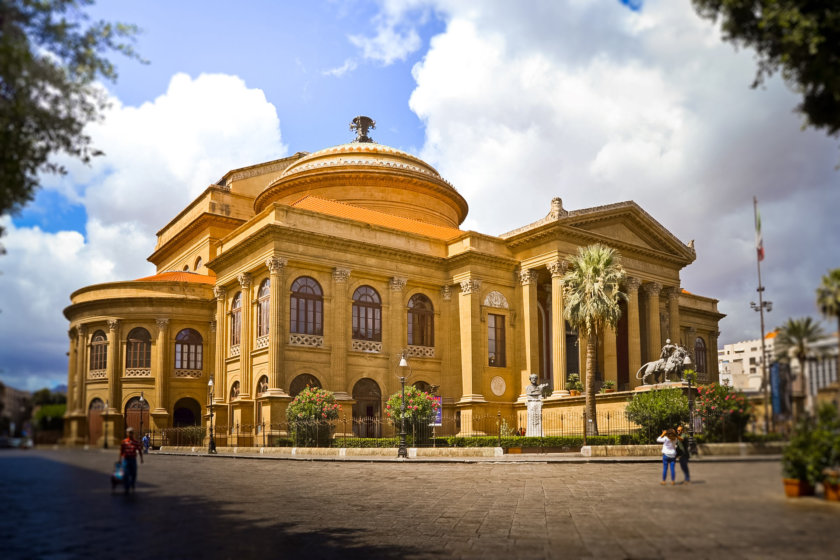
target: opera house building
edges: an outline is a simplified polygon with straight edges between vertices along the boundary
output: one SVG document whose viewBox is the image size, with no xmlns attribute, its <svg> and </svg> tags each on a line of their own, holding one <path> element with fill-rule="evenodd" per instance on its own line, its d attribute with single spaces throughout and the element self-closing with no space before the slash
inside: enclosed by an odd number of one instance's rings
<svg viewBox="0 0 840 560">
<path fill-rule="evenodd" d="M 692 349 L 696 369 L 717 380 L 718 300 L 689 293 L 680 286 L 680 271 L 696 259 L 693 243 L 682 242 L 633 201 L 580 209 L 566 209 L 559 198 L 533 201 L 536 221 L 504 234 L 461 230 L 469 204 L 432 166 L 410 154 L 372 141 L 367 133 L 373 121 L 359 116 L 353 142 L 228 171 L 160 229 L 150 260 L 158 272 L 146 278 L 90 285 L 74 292 L 64 313 L 69 322 L 68 412 L 65 421 L 65 441 L 81 445 L 118 441 L 125 423 L 143 422 L 143 431 L 208 424 L 211 393 L 215 423 L 229 430 L 283 432 L 286 406 L 308 384 L 334 392 L 344 418 L 382 418 L 386 400 L 401 388 L 397 364 L 404 355 L 411 368 L 408 382 L 440 395 L 444 416 L 457 417 L 459 433 L 476 433 L 474 419 L 502 414 L 513 418 L 525 408 L 525 390 L 532 372 L 552 388 L 544 407 L 582 406 L 583 397 L 571 396 L 566 386 L 568 373 L 583 373 L 585 346 L 563 320 L 563 260 L 584 246 L 598 242 L 617 249 L 627 274 L 621 322 L 597 341 L 596 383 L 612 380 L 620 394 L 639 385 L 635 374 L 643 363 L 657 358 L 667 338 Z"/>
</svg>

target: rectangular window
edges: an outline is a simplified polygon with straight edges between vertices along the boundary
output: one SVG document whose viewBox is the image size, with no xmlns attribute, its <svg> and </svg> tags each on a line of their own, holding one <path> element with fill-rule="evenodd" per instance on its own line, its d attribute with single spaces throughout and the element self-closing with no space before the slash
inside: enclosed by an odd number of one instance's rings
<svg viewBox="0 0 840 560">
<path fill-rule="evenodd" d="M 488 325 L 488 365 L 492 367 L 506 367 L 505 339 L 505 317 L 501 315 L 489 314 L 487 323 Z"/>
</svg>

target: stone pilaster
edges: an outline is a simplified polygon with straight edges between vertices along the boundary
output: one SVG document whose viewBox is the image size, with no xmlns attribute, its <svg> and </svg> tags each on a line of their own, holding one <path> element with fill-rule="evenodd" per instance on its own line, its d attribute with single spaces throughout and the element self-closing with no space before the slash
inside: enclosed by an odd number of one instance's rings
<svg viewBox="0 0 840 560">
<path fill-rule="evenodd" d="M 106 374 L 108 381 L 110 405 L 112 409 L 119 405 L 121 393 L 120 386 L 118 359 L 119 354 L 118 350 L 120 334 L 119 320 L 115 319 L 107 320 L 108 330 L 107 338 L 108 342 L 108 351 L 106 365 Z"/>
<path fill-rule="evenodd" d="M 525 391 L 530 382 L 529 377 L 533 372 L 541 377 L 539 370 L 538 309 L 537 293 L 538 271 L 528 269 L 520 272 L 520 282 L 522 286 L 522 299 L 524 346 L 523 350 L 524 366 L 520 376 L 520 387 L 521 393 L 519 398 L 522 402 L 526 400 Z"/>
<path fill-rule="evenodd" d="M 663 344 L 660 326 L 660 293 L 662 289 L 662 285 L 655 282 L 645 283 L 643 287 L 647 297 L 647 332 L 648 336 L 647 353 L 647 361 L 658 360 Z"/>
<path fill-rule="evenodd" d="M 679 345 L 682 341 L 680 336 L 681 332 L 680 325 L 679 299 L 681 291 L 680 286 L 675 287 L 668 287 L 664 292 L 668 300 L 669 330 L 669 337 L 673 344 Z"/>
<path fill-rule="evenodd" d="M 613 381 L 617 387 L 618 381 L 617 369 L 618 370 L 616 330 L 608 325 L 606 325 L 602 334 L 603 342 L 604 369 L 603 373 L 604 379 Z"/>
<path fill-rule="evenodd" d="M 284 369 L 286 338 L 285 329 L 285 304 L 286 300 L 283 290 L 285 279 L 285 270 L 287 263 L 287 259 L 276 256 L 267 259 L 265 263 L 270 273 L 269 345 L 268 357 L 269 365 L 269 387 L 268 396 L 286 396 L 285 389 L 285 373 Z"/>
<path fill-rule="evenodd" d="M 625 281 L 625 292 L 628 296 L 627 307 L 628 333 L 628 357 L 629 379 L 630 387 L 633 388 L 641 384 L 640 380 L 636 379 L 636 374 L 641 367 L 642 363 L 639 304 L 638 291 L 641 284 L 638 278 L 627 277 Z"/>
<path fill-rule="evenodd" d="M 336 267 L 332 273 L 334 295 L 333 299 L 332 328 L 334 334 L 331 343 L 331 364 L 333 388 L 336 399 L 341 400 L 351 400 L 350 395 L 347 391 L 346 369 L 348 341 L 351 335 L 350 330 L 351 325 L 348 319 L 348 282 L 350 275 L 350 269 Z"/>
<path fill-rule="evenodd" d="M 564 295 L 562 278 L 566 271 L 566 263 L 562 261 L 556 261 L 546 265 L 551 275 L 551 300 L 552 370 L 554 383 L 552 396 L 568 396 L 569 392 L 566 388 L 567 373 L 566 368 L 566 332 L 564 314 Z"/>
<path fill-rule="evenodd" d="M 253 332 L 252 325 L 252 311 L 254 304 L 252 293 L 252 276 L 248 273 L 240 273 L 237 278 L 240 284 L 242 295 L 242 314 L 240 344 L 240 398 L 246 400 L 250 398 L 252 387 L 252 363 L 251 359 L 252 337 Z"/>
<path fill-rule="evenodd" d="M 482 380 L 484 368 L 484 358 L 482 352 L 482 338 L 480 300 L 480 293 L 481 281 L 477 279 L 466 279 L 460 282 L 460 295 L 458 299 L 459 317 L 459 324 L 461 339 L 461 368 L 462 390 L 461 402 L 485 402 L 482 386 Z"/>
<path fill-rule="evenodd" d="M 67 402 L 66 411 L 69 413 L 77 412 L 80 408 L 77 398 L 77 389 L 80 382 L 78 375 L 76 359 L 78 331 L 75 327 L 68 330 L 69 345 L 68 354 L 68 375 Z"/>
<path fill-rule="evenodd" d="M 167 394 L 170 368 L 168 366 L 168 344 L 169 340 L 168 333 L 170 320 L 167 318 L 158 318 L 156 321 L 157 328 L 156 349 L 155 388 L 155 392 L 156 406 L 153 412 L 157 415 L 166 415 L 168 411 Z"/>
<path fill-rule="evenodd" d="M 225 400 L 227 388 L 226 375 L 226 365 L 227 346 L 225 343 L 225 334 L 228 328 L 228 324 L 225 320 L 226 291 L 224 287 L 220 286 L 214 286 L 214 295 L 216 299 L 216 330 L 215 334 L 216 340 L 216 346 L 215 365 L 213 373 L 214 379 L 214 402 L 219 403 Z"/>
</svg>

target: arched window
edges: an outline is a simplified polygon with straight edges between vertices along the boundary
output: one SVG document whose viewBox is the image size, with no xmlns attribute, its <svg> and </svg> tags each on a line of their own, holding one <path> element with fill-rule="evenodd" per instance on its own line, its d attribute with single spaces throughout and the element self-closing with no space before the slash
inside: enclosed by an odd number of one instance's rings
<svg viewBox="0 0 840 560">
<path fill-rule="evenodd" d="M 265 336 L 269 334 L 270 291 L 270 279 L 265 279 L 260 285 L 258 293 L 257 335 L 259 337 Z"/>
<path fill-rule="evenodd" d="M 107 338 L 104 332 L 98 329 L 93 335 L 91 340 L 90 355 L 90 370 L 102 370 L 106 369 L 108 344 Z"/>
<path fill-rule="evenodd" d="M 241 330 L 242 292 L 237 292 L 233 298 L 231 307 L 230 342 L 231 346 L 237 346 L 240 344 Z"/>
<path fill-rule="evenodd" d="M 695 341 L 695 347 L 694 351 L 695 355 L 695 361 L 696 371 L 699 373 L 706 373 L 706 347 L 705 343 L 703 339 L 698 336 Z"/>
<path fill-rule="evenodd" d="M 289 395 L 293 397 L 297 396 L 299 393 L 307 387 L 317 388 L 321 388 L 321 383 L 316 377 L 310 374 L 302 374 L 294 378 L 290 385 Z"/>
<path fill-rule="evenodd" d="M 432 304 L 428 297 L 422 294 L 416 294 L 409 299 L 408 310 L 408 344 L 414 346 L 424 346 L 429 347 L 434 346 L 434 313 Z"/>
<path fill-rule="evenodd" d="M 353 293 L 352 318 L 352 335 L 353 339 L 377 341 L 381 341 L 382 337 L 381 326 L 381 300 L 379 295 L 376 290 L 369 286 L 361 286 Z"/>
<path fill-rule="evenodd" d="M 201 335 L 196 331 L 192 329 L 183 329 L 176 335 L 175 354 L 175 360 L 174 365 L 175 369 L 198 370 L 202 370 L 202 347 L 203 341 Z"/>
<path fill-rule="evenodd" d="M 150 334 L 145 328 L 137 327 L 130 331 L 127 338 L 126 353 L 126 361 L 125 365 L 126 369 L 133 368 L 150 368 L 151 356 L 151 338 Z"/>
<path fill-rule="evenodd" d="M 312 277 L 300 277 L 293 283 L 291 291 L 290 320 L 290 332 L 298 334 L 323 335 L 323 330 L 322 318 L 323 314 L 323 293 L 320 286 Z"/>
<path fill-rule="evenodd" d="M 194 266 L 194 270 L 197 271 L 199 270 L 203 263 L 202 259 L 199 255 L 196 260 Z"/>
<path fill-rule="evenodd" d="M 414 383 L 413 384 L 414 387 L 423 392 L 430 394 L 432 394 L 432 388 L 430 384 L 421 380 Z"/>
</svg>

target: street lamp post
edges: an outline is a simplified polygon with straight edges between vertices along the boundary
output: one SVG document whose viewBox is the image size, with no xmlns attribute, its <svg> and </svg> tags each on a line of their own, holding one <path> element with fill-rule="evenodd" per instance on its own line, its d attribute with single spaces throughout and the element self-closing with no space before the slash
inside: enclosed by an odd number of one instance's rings
<svg viewBox="0 0 840 560">
<path fill-rule="evenodd" d="M 697 452 L 696 442 L 694 437 L 695 433 L 694 408 L 694 398 L 692 386 L 692 374 L 684 375 L 684 378 L 688 381 L 689 399 L 689 433 L 688 442 L 689 452 L 696 456 Z M 691 365 L 691 359 L 687 354 L 683 361 L 684 369 Z"/>
<path fill-rule="evenodd" d="M 400 371 L 403 375 L 399 376 L 401 384 L 402 399 L 401 400 L 400 436 L 398 454 L 398 458 L 402 458 L 407 459 L 406 437 L 405 424 L 405 414 L 406 410 L 405 401 L 405 382 L 406 380 L 405 369 L 408 368 L 410 374 L 410 367 L 405 357 L 405 352 L 401 356 L 399 364 Z"/>
<path fill-rule="evenodd" d="M 214 395 L 213 391 L 214 385 L 212 377 L 208 382 L 209 391 L 210 399 L 209 407 L 210 423 L 210 431 L 208 447 L 208 454 L 216 454 L 216 446 L 214 438 L 213 425 L 213 399 Z"/>
<path fill-rule="evenodd" d="M 143 420 L 144 404 L 144 400 L 143 391 L 141 391 L 139 399 L 140 407 L 140 415 L 139 432 L 141 439 L 143 436 Z"/>
</svg>

